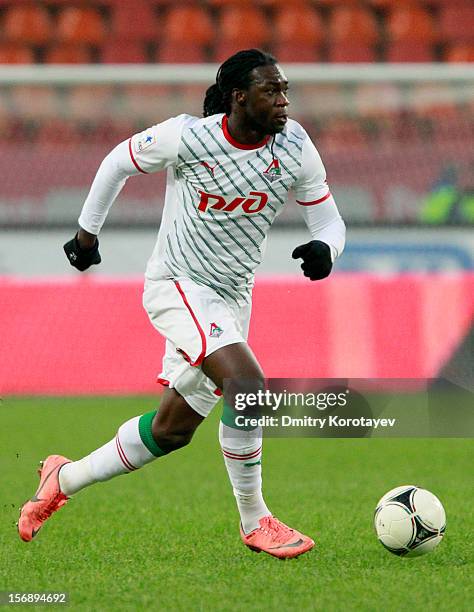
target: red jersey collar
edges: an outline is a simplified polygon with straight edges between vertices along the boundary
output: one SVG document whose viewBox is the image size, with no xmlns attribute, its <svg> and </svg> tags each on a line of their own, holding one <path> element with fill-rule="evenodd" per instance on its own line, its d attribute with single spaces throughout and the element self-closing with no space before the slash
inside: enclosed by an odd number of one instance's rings
<svg viewBox="0 0 474 612">
<path fill-rule="evenodd" d="M 222 128 L 224 136 L 229 143 L 238 149 L 249 150 L 257 149 L 265 145 L 270 139 L 270 135 L 267 135 L 263 140 L 258 143 L 254 144 L 244 144 L 239 142 L 233 138 L 229 132 L 228 127 L 228 116 L 224 114 L 222 122 Z"/>
</svg>

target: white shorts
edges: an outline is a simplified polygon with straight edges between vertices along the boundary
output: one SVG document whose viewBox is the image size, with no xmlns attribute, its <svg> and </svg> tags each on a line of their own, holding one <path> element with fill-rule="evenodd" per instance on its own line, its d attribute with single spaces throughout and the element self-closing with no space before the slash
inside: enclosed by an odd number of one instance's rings
<svg viewBox="0 0 474 612">
<path fill-rule="evenodd" d="M 247 341 L 251 310 L 251 304 L 240 306 L 228 303 L 211 288 L 199 285 L 185 277 L 172 280 L 146 280 L 143 297 L 143 304 L 153 325 L 166 339 L 166 349 L 158 382 L 175 389 L 197 413 L 204 417 L 208 415 L 219 399 L 221 392 L 216 386 L 202 371 L 200 366 L 204 358 L 218 349 L 231 344 Z"/>
</svg>

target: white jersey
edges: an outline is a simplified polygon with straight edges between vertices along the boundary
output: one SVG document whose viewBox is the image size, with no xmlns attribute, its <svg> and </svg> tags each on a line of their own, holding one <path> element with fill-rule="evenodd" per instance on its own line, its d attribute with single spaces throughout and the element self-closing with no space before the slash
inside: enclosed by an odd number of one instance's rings
<svg viewBox="0 0 474 612">
<path fill-rule="evenodd" d="M 132 174 L 148 174 L 167 168 L 167 184 L 164 209 L 157 242 L 146 269 L 146 277 L 152 280 L 186 277 L 201 285 L 209 286 L 225 299 L 240 303 L 249 302 L 256 268 L 262 259 L 268 230 L 285 205 L 290 188 L 294 191 L 296 201 L 301 205 L 313 237 L 329 243 L 333 259 L 342 251 L 344 244 L 344 226 L 328 188 L 324 166 L 316 149 L 304 129 L 295 121 L 289 119 L 283 131 L 254 145 L 246 145 L 236 142 L 228 132 L 226 115 L 220 114 L 204 118 L 182 115 L 168 120 L 132 137 L 127 144 L 129 160 L 122 163 L 122 174 L 117 177 L 117 189 L 95 198 L 100 201 L 101 209 L 94 202 L 94 184 L 79 220 L 81 226 L 92 233 L 98 233 L 108 208 L 127 177 Z"/>
</svg>

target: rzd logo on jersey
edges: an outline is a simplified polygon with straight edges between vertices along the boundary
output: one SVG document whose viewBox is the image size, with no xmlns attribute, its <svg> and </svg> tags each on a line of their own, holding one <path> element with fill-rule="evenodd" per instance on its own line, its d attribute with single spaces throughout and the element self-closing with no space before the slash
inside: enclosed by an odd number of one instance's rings
<svg viewBox="0 0 474 612">
<path fill-rule="evenodd" d="M 205 212 L 209 209 L 225 212 L 232 212 L 237 209 L 241 209 L 245 214 L 254 214 L 260 212 L 266 205 L 268 201 L 268 195 L 264 192 L 250 191 L 247 197 L 234 197 L 212 194 L 202 191 L 198 191 L 200 197 L 200 201 L 198 207 L 198 211 Z"/>
</svg>

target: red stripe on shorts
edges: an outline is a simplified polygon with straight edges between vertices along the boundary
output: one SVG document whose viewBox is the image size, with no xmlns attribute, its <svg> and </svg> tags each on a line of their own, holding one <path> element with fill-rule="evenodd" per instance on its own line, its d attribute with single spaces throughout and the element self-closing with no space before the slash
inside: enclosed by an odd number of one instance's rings
<svg viewBox="0 0 474 612">
<path fill-rule="evenodd" d="M 179 350 L 190 364 L 192 366 L 199 366 L 202 362 L 205 356 L 206 352 L 206 337 L 204 332 L 198 321 L 198 320 L 191 307 L 178 281 L 174 281 L 175 285 L 197 328 L 201 338 L 202 348 L 201 352 L 196 360 L 193 363 L 191 359 L 181 348 Z"/>
</svg>

